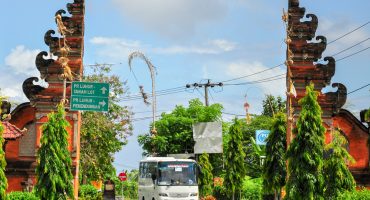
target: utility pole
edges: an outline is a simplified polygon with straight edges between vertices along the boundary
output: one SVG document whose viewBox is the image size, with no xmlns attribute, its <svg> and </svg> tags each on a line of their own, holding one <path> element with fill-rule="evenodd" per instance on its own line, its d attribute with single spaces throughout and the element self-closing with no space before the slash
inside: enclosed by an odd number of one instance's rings
<svg viewBox="0 0 370 200">
<path fill-rule="evenodd" d="M 211 83 L 209 78 L 207 81 L 207 83 L 200 83 L 186 84 L 186 88 L 194 87 L 196 90 L 196 88 L 200 88 L 204 87 L 205 95 L 204 94 L 205 100 L 205 105 L 208 106 L 209 106 L 208 93 L 208 89 L 209 87 L 213 87 L 217 86 L 222 87 L 223 85 L 223 83 L 221 82 L 215 83 Z"/>
</svg>

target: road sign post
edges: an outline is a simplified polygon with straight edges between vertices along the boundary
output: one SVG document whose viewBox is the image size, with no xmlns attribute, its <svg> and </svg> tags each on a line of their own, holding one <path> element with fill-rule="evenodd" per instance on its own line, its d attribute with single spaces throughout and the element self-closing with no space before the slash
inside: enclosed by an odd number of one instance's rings
<svg viewBox="0 0 370 200">
<path fill-rule="evenodd" d="M 99 112 L 108 111 L 109 84 L 107 83 L 84 82 L 72 82 L 71 94 L 70 105 L 70 110 L 89 111 L 97 111 Z"/>
<path fill-rule="evenodd" d="M 127 176 L 126 172 L 121 172 L 120 174 L 119 172 L 118 178 L 119 178 L 121 182 L 121 193 L 122 199 L 124 199 L 123 190 L 123 183 L 122 182 L 126 181 L 127 180 Z"/>
</svg>

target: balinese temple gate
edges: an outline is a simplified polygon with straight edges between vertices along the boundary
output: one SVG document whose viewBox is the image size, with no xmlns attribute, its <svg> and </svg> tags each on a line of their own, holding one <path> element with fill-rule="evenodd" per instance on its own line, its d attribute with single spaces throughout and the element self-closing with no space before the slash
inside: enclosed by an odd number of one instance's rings
<svg viewBox="0 0 370 200">
<path fill-rule="evenodd" d="M 40 78 L 44 80 L 46 84 L 37 84 L 41 81 L 36 77 L 31 77 L 25 80 L 23 84 L 23 91 L 30 102 L 24 103 L 15 108 L 11 114 L 12 117 L 9 122 L 19 128 L 18 131 L 24 128 L 28 130 L 22 137 L 7 141 L 5 149 L 7 165 L 6 172 L 8 180 L 8 191 L 16 191 L 31 190 L 36 181 L 35 173 L 36 161 L 36 153 L 40 146 L 40 140 L 42 133 L 40 128 L 47 120 L 47 114 L 56 110 L 56 106 L 60 103 L 65 95 L 64 101 L 67 111 L 66 118 L 71 125 L 68 129 L 69 137 L 69 148 L 73 162 L 74 187 L 75 197 L 78 197 L 78 179 L 80 150 L 79 147 L 81 114 L 77 111 L 69 111 L 68 106 L 68 101 L 70 94 L 70 89 L 71 81 L 77 81 L 81 79 L 83 71 L 84 28 L 84 0 L 74 0 L 73 2 L 66 5 L 66 10 L 58 10 L 55 15 L 56 30 L 50 30 L 46 31 L 44 38 L 45 43 L 49 48 L 45 51 L 40 52 L 35 59 L 35 63 L 37 68 L 40 73 Z"/>
<path fill-rule="evenodd" d="M 327 45 L 327 39 L 323 36 L 315 36 L 318 25 L 318 18 L 313 14 L 305 14 L 305 8 L 299 6 L 299 0 L 288 0 L 288 12 L 284 14 L 283 19 L 287 25 L 287 36 L 286 40 L 287 46 L 287 57 L 286 61 L 287 69 L 287 98 L 288 121 L 287 134 L 287 143 L 289 145 L 293 137 L 292 130 L 299 116 L 301 109 L 297 101 L 305 95 L 305 88 L 310 82 L 314 83 L 315 91 L 319 92 L 318 101 L 323 112 L 322 117 L 324 125 L 326 129 L 325 139 L 326 143 L 331 142 L 331 132 L 338 127 L 348 142 L 348 148 L 349 152 L 357 162 L 348 166 L 354 176 L 358 186 L 370 187 L 369 160 L 369 148 L 367 143 L 369 136 L 367 129 L 352 113 L 342 108 L 346 101 L 347 93 L 346 87 L 340 83 L 331 83 L 331 79 L 335 73 L 336 62 L 334 58 L 329 56 L 320 61 Z M 322 89 L 330 85 L 334 88 L 338 88 L 336 92 L 331 92 L 323 93 Z"/>
</svg>

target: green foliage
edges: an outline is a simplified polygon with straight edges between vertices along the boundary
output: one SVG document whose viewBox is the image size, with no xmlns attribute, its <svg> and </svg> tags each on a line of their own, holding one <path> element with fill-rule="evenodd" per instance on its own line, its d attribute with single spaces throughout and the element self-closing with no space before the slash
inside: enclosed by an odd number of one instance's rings
<svg viewBox="0 0 370 200">
<path fill-rule="evenodd" d="M 265 146 L 261 146 L 259 147 L 255 144 L 254 139 L 255 141 L 255 134 L 256 130 L 269 130 L 271 126 L 272 122 L 272 118 L 268 116 L 261 115 L 259 116 L 254 116 L 252 119 L 250 124 L 246 124 L 245 120 L 242 120 L 242 124 L 243 142 L 244 151 L 246 154 L 246 165 L 247 174 L 248 176 L 256 178 L 257 177 L 261 177 L 263 172 L 263 167 L 261 164 L 260 160 L 260 156 L 265 155 Z"/>
<path fill-rule="evenodd" d="M 347 141 L 344 136 L 341 135 L 339 131 L 333 131 L 333 139 L 325 148 L 325 153 L 329 157 L 325 159 L 323 169 L 325 181 L 325 199 L 336 199 L 345 191 L 354 191 L 356 183 L 354 179 L 346 164 L 346 161 L 354 162 L 354 160 L 350 154 L 349 154 L 345 148 Z"/>
<path fill-rule="evenodd" d="M 242 192 L 241 192 L 243 200 L 262 200 L 262 178 L 256 178 L 252 179 L 251 177 L 247 176 L 246 176 L 243 181 L 242 188 Z"/>
<path fill-rule="evenodd" d="M 271 129 L 270 128 L 270 133 L 266 140 L 266 159 L 264 164 L 263 183 L 266 193 L 275 194 L 280 194 L 281 188 L 285 185 L 286 181 L 286 173 L 287 175 L 285 158 L 286 150 L 286 126 L 287 126 L 285 114 L 279 113 L 274 116 L 274 118 Z"/>
<path fill-rule="evenodd" d="M 114 178 L 113 180 L 115 183 L 115 188 L 116 194 L 117 196 L 121 196 L 122 190 L 123 188 L 123 192 L 125 199 L 138 199 L 138 170 L 133 170 L 125 174 L 127 174 L 127 180 L 122 182 L 118 178 Z"/>
<path fill-rule="evenodd" d="M 322 123 L 321 115 L 322 113 L 321 109 L 317 101 L 317 92 L 315 92 L 313 84 L 309 84 L 311 85 L 306 87 L 306 95 L 299 102 L 302 108 L 301 112 L 296 125 L 295 136 L 287 151 L 288 165 L 288 179 L 286 187 L 287 194 L 286 195 L 286 199 L 298 200 L 305 199 L 303 200 L 323 199 L 324 178 L 322 173 L 323 161 L 324 137 L 325 129 Z"/>
<path fill-rule="evenodd" d="M 360 190 L 348 191 L 341 194 L 337 199 L 338 200 L 366 200 L 370 199 L 370 190 L 366 189 Z"/>
<path fill-rule="evenodd" d="M 153 153 L 154 148 L 158 155 L 163 156 L 167 154 L 184 153 L 194 153 L 194 143 L 192 131 L 192 124 L 199 122 L 212 122 L 221 120 L 221 115 L 222 105 L 218 104 L 214 104 L 207 107 L 203 105 L 199 99 L 194 99 L 189 101 L 189 107 L 177 106 L 170 114 L 162 113 L 161 115 L 161 119 L 155 122 L 157 134 L 154 138 L 148 133 L 144 135 L 139 135 L 138 140 L 139 144 L 143 146 L 145 156 L 146 155 Z"/>
<path fill-rule="evenodd" d="M 48 122 L 42 125 L 42 136 L 40 140 L 41 146 L 37 153 L 37 165 L 36 169 L 37 181 L 35 188 L 36 195 L 42 200 L 46 199 L 51 200 L 58 199 L 64 199 L 73 198 L 73 187 L 72 182 L 73 178 L 71 170 L 72 168 L 72 162 L 68 148 L 68 133 L 65 128 L 70 125 L 65 118 L 65 113 L 63 105 L 59 104 L 56 112 L 48 113 Z"/>
<path fill-rule="evenodd" d="M 266 95 L 265 98 L 262 103 L 263 108 L 262 115 L 273 117 L 273 115 L 279 112 L 286 112 L 286 101 L 284 101 L 283 102 L 282 97 L 279 96 L 275 98 L 274 96 L 270 95 Z"/>
<path fill-rule="evenodd" d="M 110 74 L 110 68 L 106 67 L 94 68 L 93 73 L 84 77 L 84 81 L 91 82 L 102 82 L 109 83 L 110 85 L 109 105 L 108 112 L 92 112 L 88 111 L 82 112 L 81 137 L 80 146 L 81 144 L 80 159 L 80 180 L 85 184 L 93 180 L 101 180 L 105 179 L 109 176 L 115 176 L 115 169 L 113 165 L 113 154 L 121 150 L 123 146 L 127 143 L 126 138 L 131 135 L 132 127 L 129 120 L 131 114 L 127 107 L 119 105 L 122 96 L 124 95 L 125 83 L 120 81 L 118 76 Z"/>
<path fill-rule="evenodd" d="M 368 109 L 367 110 L 364 115 L 365 121 L 370 121 L 370 108 Z"/>
<path fill-rule="evenodd" d="M 201 168 L 201 171 L 199 179 L 199 183 L 200 189 L 199 187 L 201 197 L 205 197 L 209 195 L 212 195 L 213 191 L 212 184 L 213 186 L 213 177 L 212 172 L 213 168 L 209 160 L 209 154 L 205 153 L 204 153 L 199 157 L 199 161 L 198 163 Z"/>
<path fill-rule="evenodd" d="M 241 128 L 241 123 L 239 120 L 235 119 L 229 130 L 230 137 L 227 145 L 227 149 L 224 150 L 225 160 L 225 165 L 226 171 L 224 180 L 224 184 L 226 189 L 226 193 L 227 193 L 229 197 L 234 196 L 240 189 L 240 185 L 241 185 L 246 173 L 244 160 L 246 155 L 244 151 L 243 146 L 242 140 L 243 138 Z"/>
<path fill-rule="evenodd" d="M 6 195 L 6 190 L 8 186 L 7 179 L 5 173 L 6 164 L 5 153 L 3 150 L 4 141 L 5 141 L 3 137 L 4 128 L 2 123 L 0 121 L 0 199 L 5 199 Z M 0 108 L 1 106 L 2 98 L 0 98 Z M 1 113 L 0 114 L 1 117 Z M 1 109 L 0 111 L 1 112 Z"/>
<path fill-rule="evenodd" d="M 7 196 L 6 200 L 39 200 L 34 193 L 26 192 L 10 192 Z"/>
<path fill-rule="evenodd" d="M 79 200 L 103 200 L 102 193 L 97 190 L 94 186 L 90 185 L 80 185 L 79 190 Z"/>
</svg>

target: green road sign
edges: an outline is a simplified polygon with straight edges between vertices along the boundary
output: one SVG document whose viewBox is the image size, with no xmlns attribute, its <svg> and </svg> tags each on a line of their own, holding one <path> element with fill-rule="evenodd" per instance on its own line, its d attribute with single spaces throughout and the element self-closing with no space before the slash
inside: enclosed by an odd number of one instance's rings
<svg viewBox="0 0 370 200">
<path fill-rule="evenodd" d="M 109 88 L 109 84 L 107 83 L 82 82 L 72 82 L 71 98 L 70 103 L 70 109 L 73 110 L 96 111 L 108 111 L 108 104 Z"/>
</svg>

